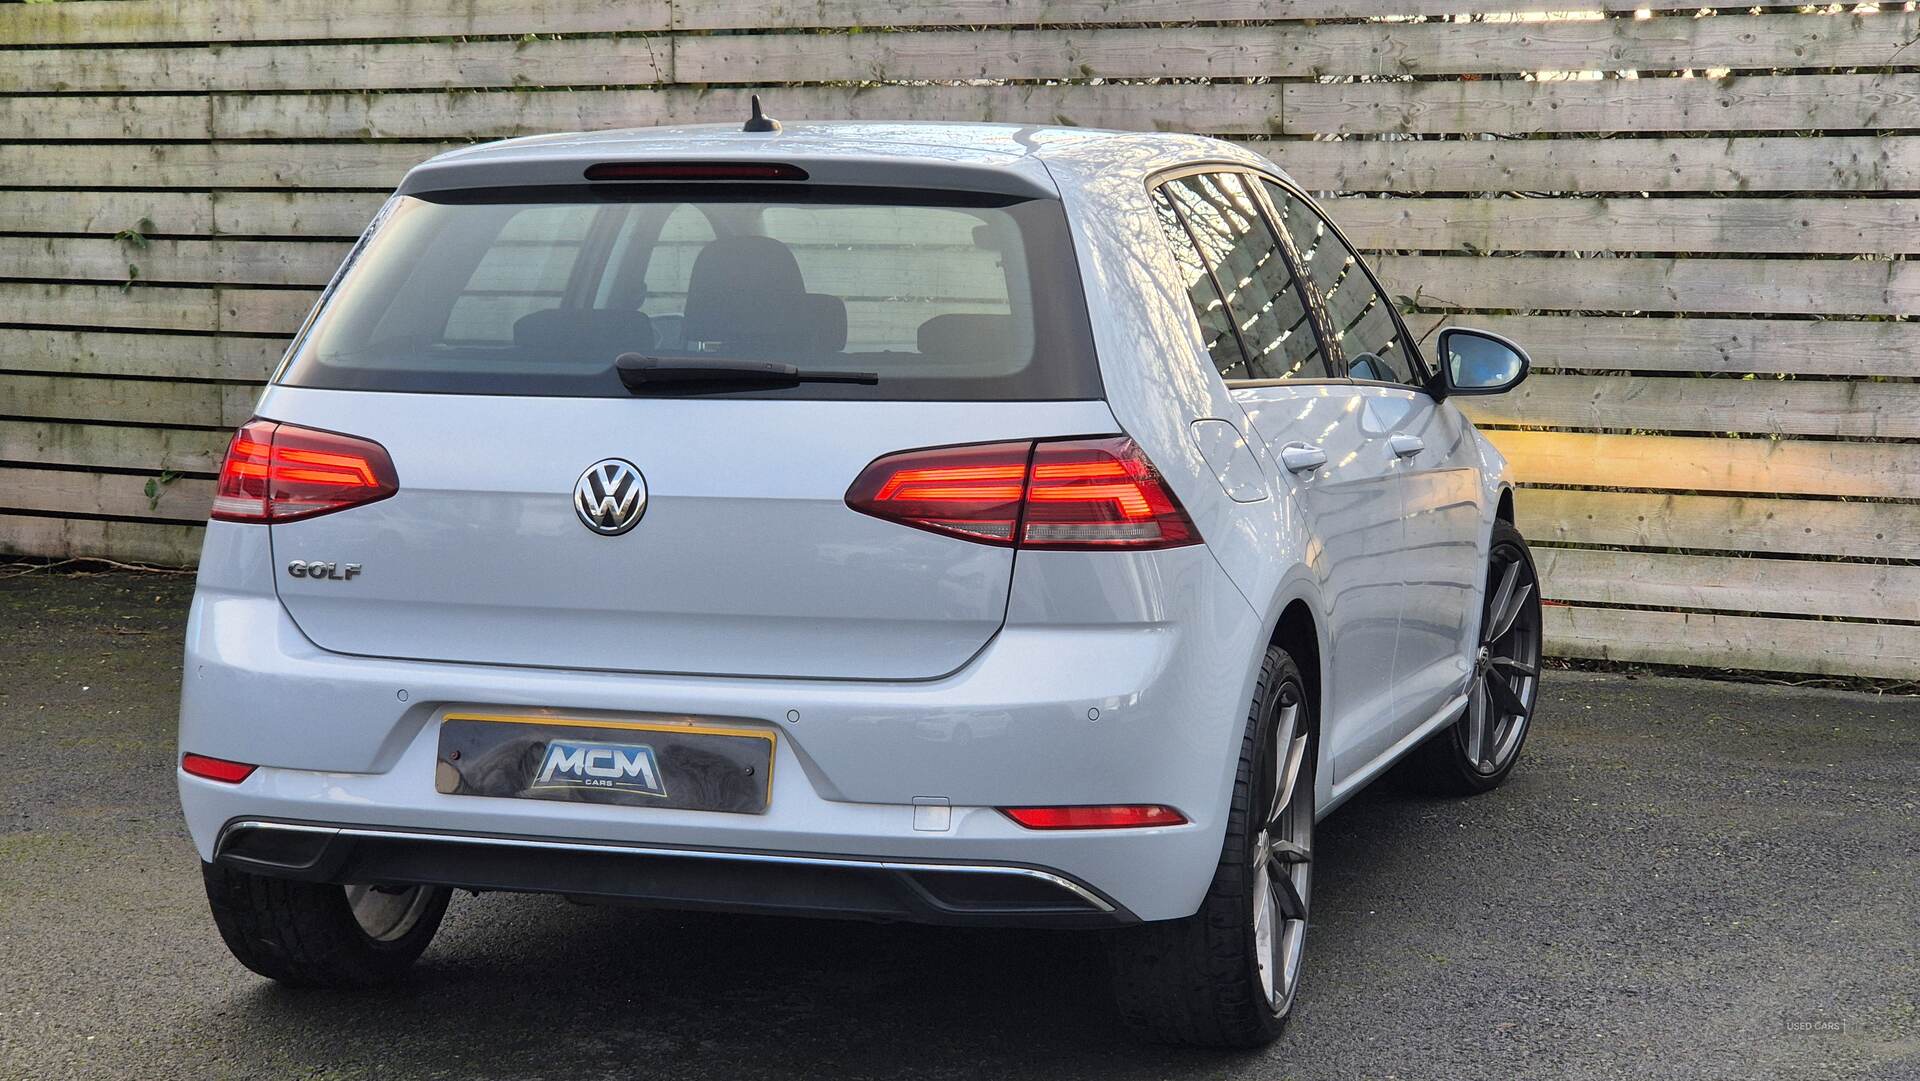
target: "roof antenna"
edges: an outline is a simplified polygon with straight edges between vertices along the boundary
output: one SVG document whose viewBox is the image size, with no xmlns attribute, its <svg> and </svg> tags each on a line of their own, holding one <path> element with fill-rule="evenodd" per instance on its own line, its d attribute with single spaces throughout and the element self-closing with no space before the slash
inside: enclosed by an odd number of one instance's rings
<svg viewBox="0 0 1920 1081">
<path fill-rule="evenodd" d="M 758 94 L 753 94 L 751 98 L 751 117 L 746 121 L 741 130 L 745 132 L 778 132 L 782 130 L 782 126 L 779 121 L 764 115 L 760 98 Z"/>
</svg>

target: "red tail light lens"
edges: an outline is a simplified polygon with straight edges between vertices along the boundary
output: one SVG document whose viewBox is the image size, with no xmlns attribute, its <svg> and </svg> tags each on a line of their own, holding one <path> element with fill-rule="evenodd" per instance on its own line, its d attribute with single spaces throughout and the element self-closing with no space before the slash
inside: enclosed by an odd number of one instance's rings
<svg viewBox="0 0 1920 1081">
<path fill-rule="evenodd" d="M 387 498 L 398 491 L 397 478 L 389 455 L 379 444 L 359 438 L 256 419 L 241 427 L 231 442 L 219 476 L 211 517 L 215 520 L 241 522 L 280 522 L 315 516 Z"/>
<path fill-rule="evenodd" d="M 1023 827 L 1035 830 L 1136 828 L 1185 824 L 1188 820 L 1179 811 L 1160 805 L 1104 805 L 1055 807 L 1001 808 L 1001 812 Z"/>
<path fill-rule="evenodd" d="M 257 766 L 188 753 L 182 756 L 182 769 L 190 775 L 226 783 L 237 783 L 246 780 Z"/>
<path fill-rule="evenodd" d="M 882 518 L 983 543 L 1043 549 L 1165 548 L 1197 543 L 1200 539 L 1189 517 L 1140 448 L 1127 436 L 1075 440 L 1001 443 L 905 452 L 884 457 L 867 466 L 848 491 L 846 501 L 852 509 Z"/>
</svg>

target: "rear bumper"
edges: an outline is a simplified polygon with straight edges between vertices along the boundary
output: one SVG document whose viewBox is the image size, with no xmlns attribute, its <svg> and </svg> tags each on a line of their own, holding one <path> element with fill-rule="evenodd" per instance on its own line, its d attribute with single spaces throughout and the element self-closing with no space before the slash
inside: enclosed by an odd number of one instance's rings
<svg viewBox="0 0 1920 1081">
<path fill-rule="evenodd" d="M 643 849 L 814 857 L 883 885 L 851 898 L 844 914 L 1024 923 L 1021 913 L 918 909 L 931 871 L 901 880 L 892 863 L 1035 869 L 1079 885 L 1131 917 L 1158 921 L 1195 911 L 1218 861 L 1260 628 L 1253 611 L 1202 546 L 1136 554 L 1022 553 L 1005 627 L 977 658 L 947 678 L 916 682 L 744 679 L 518 668 L 355 657 L 320 650 L 302 636 L 271 591 L 273 571 L 264 528 L 212 523 L 187 638 L 179 749 L 261 767 L 237 786 L 177 774 L 182 804 L 200 858 L 211 861 L 230 824 L 247 819 L 377 831 L 626 847 L 585 860 L 544 856 L 523 876 L 489 883 L 475 857 L 435 858 L 436 880 L 463 886 L 581 892 L 574 867 Z M 768 809 L 760 815 L 443 794 L 434 785 L 440 720 L 452 711 L 613 720 L 644 714 L 725 719 L 777 733 Z M 1027 831 L 996 807 L 1110 803 L 1164 803 L 1189 818 L 1184 826 L 1121 830 Z M 611 894 L 686 906 L 703 902 L 691 886 L 654 899 L 629 883 Z M 756 892 L 705 899 L 726 907 L 753 907 Z M 395 845 L 342 834 L 386 861 Z"/>
<path fill-rule="evenodd" d="M 1135 916 L 1094 889 L 1055 872 L 1018 866 L 821 857 L 797 853 L 703 850 L 622 843 L 577 841 L 241 819 L 227 825 L 216 846 L 214 862 L 254 873 L 317 882 L 392 884 L 428 883 L 469 889 L 535 892 L 680 908 L 945 924 L 1085 928 L 1120 926 L 1137 921 Z"/>
</svg>

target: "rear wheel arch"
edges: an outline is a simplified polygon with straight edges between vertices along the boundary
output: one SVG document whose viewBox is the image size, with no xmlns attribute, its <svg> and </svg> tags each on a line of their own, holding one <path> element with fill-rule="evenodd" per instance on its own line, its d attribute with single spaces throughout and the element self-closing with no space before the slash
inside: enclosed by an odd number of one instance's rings
<svg viewBox="0 0 1920 1081">
<path fill-rule="evenodd" d="M 1322 640 L 1323 632 L 1310 604 L 1303 598 L 1295 598 L 1284 604 L 1267 643 L 1279 647 L 1289 655 L 1299 669 L 1310 703 L 1309 717 L 1310 731 L 1318 736 L 1325 707 Z"/>
<path fill-rule="evenodd" d="M 1501 488 L 1496 510 L 1496 520 L 1505 522 L 1510 525 L 1517 525 L 1514 510 L 1514 498 L 1513 489 L 1508 485 Z"/>
</svg>

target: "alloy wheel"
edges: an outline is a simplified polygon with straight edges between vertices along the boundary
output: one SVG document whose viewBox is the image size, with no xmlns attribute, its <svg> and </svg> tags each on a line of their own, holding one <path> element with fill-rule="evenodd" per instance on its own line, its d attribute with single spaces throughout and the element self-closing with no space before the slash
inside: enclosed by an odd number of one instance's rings
<svg viewBox="0 0 1920 1081">
<path fill-rule="evenodd" d="M 1298 986 L 1306 930 L 1311 877 L 1311 849 L 1313 826 L 1313 778 L 1308 756 L 1309 733 L 1304 730 L 1305 713 L 1300 686 L 1290 682 L 1281 688 L 1263 766 L 1259 799 L 1254 805 L 1262 810 L 1262 826 L 1253 840 L 1254 887 L 1252 917 L 1259 977 L 1271 1011 L 1281 1014 L 1289 1007 Z"/>
<path fill-rule="evenodd" d="M 1537 581 L 1531 563 L 1515 544 L 1496 544 L 1491 555 L 1482 629 L 1469 684 L 1466 716 L 1456 730 L 1466 760 L 1477 774 L 1496 775 L 1512 761 L 1520 746 L 1537 697 L 1542 631 Z"/>
</svg>

